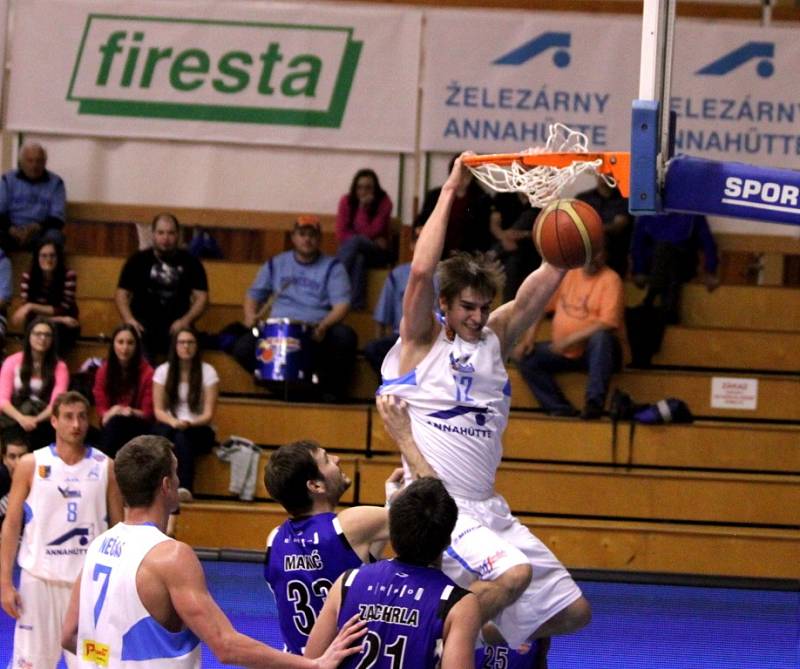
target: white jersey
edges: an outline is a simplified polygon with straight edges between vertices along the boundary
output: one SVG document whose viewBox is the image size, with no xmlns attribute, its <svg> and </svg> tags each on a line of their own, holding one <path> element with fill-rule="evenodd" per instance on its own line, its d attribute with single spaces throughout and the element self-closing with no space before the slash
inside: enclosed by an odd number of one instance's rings
<svg viewBox="0 0 800 669">
<path fill-rule="evenodd" d="M 74 465 L 68 465 L 57 455 L 55 444 L 34 451 L 35 464 L 31 488 L 23 506 L 24 526 L 18 556 L 18 565 L 34 576 L 46 580 L 73 583 L 80 572 L 89 543 L 108 527 L 107 497 L 109 457 L 97 450 L 87 446 L 85 457 Z"/>
<path fill-rule="evenodd" d="M 152 524 L 133 525 L 119 523 L 92 542 L 87 553 L 80 591 L 80 612 L 77 649 L 78 657 L 89 665 L 112 669 L 162 669 L 194 669 L 200 667 L 200 645 L 198 637 L 188 629 L 174 633 L 167 630 L 153 618 L 141 602 L 136 585 L 136 575 L 143 560 L 154 547 L 165 541 L 173 541 Z"/>
<path fill-rule="evenodd" d="M 451 494 L 470 499 L 484 500 L 493 494 L 495 474 L 502 458 L 502 436 L 507 424 L 510 405 L 510 385 L 502 358 L 499 338 L 486 326 L 478 343 L 466 342 L 456 335 L 452 342 L 448 339 L 443 325 L 430 351 L 415 369 L 399 378 L 398 371 L 402 339 L 398 340 L 384 359 L 382 370 L 383 382 L 378 392 L 397 396 L 407 401 L 414 438 L 421 453 L 443 481 Z"/>
</svg>

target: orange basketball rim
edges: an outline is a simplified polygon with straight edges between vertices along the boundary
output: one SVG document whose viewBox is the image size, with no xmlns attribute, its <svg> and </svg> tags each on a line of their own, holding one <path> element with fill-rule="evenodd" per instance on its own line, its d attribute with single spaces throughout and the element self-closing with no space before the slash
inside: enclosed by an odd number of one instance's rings
<svg viewBox="0 0 800 669">
<path fill-rule="evenodd" d="M 475 167 L 486 164 L 494 164 L 502 166 L 509 166 L 515 162 L 527 167 L 545 166 L 559 168 L 564 168 L 576 162 L 591 162 L 600 160 L 601 164 L 595 169 L 599 173 L 611 176 L 616 182 L 622 196 L 629 197 L 630 183 L 630 152 L 564 152 L 560 153 L 550 152 L 540 153 L 518 153 L 484 154 L 463 157 L 463 163 L 468 166 Z"/>
</svg>

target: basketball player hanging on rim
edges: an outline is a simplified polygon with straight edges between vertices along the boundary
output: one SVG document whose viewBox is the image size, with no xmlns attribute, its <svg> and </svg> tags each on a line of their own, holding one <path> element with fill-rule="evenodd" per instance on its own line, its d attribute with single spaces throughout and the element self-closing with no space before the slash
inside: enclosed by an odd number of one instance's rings
<svg viewBox="0 0 800 669">
<path fill-rule="evenodd" d="M 459 518 L 443 560 L 443 571 L 457 583 L 477 593 L 480 605 L 486 643 L 506 643 L 514 649 L 538 638 L 539 666 L 546 666 L 547 638 L 553 635 L 571 633 L 588 624 L 591 616 L 589 602 L 551 551 L 511 515 L 507 503 L 494 489 L 495 474 L 502 457 L 502 441 L 510 406 L 510 387 L 504 363 L 520 335 L 539 318 L 565 273 L 545 262 L 522 282 L 514 300 L 492 311 L 490 306 L 502 282 L 496 269 L 481 256 L 457 255 L 440 262 L 450 209 L 457 189 L 471 177 L 459 158 L 455 163 L 432 214 L 424 226 L 414 251 L 398 341 L 383 360 L 380 394 L 400 397 L 407 403 L 414 440 L 419 450 L 405 459 L 408 477 L 418 474 L 407 467 L 421 456 L 426 473 L 429 467 L 441 478 L 459 506 Z M 441 323 L 432 316 L 434 301 L 433 277 L 439 265 Z"/>
</svg>

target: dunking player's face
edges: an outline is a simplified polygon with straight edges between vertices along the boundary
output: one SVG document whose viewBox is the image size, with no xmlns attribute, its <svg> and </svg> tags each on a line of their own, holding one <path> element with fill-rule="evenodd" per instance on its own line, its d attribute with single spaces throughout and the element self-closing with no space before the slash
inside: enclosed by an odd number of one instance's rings
<svg viewBox="0 0 800 669">
<path fill-rule="evenodd" d="M 465 341 L 474 343 L 480 340 L 482 329 L 486 324 L 490 315 L 492 298 L 481 294 L 470 288 L 465 288 L 459 294 L 449 305 L 440 297 L 440 307 L 444 316 L 447 327 Z"/>
<path fill-rule="evenodd" d="M 82 446 L 88 429 L 88 411 L 86 406 L 81 402 L 73 402 L 75 403 L 61 404 L 58 415 L 53 414 L 51 418 L 51 422 L 55 430 L 58 441 L 71 446 Z"/>
<path fill-rule="evenodd" d="M 314 454 L 320 473 L 325 484 L 328 500 L 333 504 L 337 503 L 344 492 L 351 486 L 352 482 L 350 478 L 342 471 L 339 465 L 340 459 L 335 455 L 328 454 L 325 449 L 319 448 Z"/>
</svg>

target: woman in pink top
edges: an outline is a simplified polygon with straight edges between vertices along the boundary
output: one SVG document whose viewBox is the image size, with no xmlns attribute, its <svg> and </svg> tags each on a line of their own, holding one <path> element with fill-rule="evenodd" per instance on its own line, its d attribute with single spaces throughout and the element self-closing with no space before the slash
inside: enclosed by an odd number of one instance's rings
<svg viewBox="0 0 800 669">
<path fill-rule="evenodd" d="M 118 450 L 132 438 L 150 433 L 154 416 L 152 379 L 154 370 L 143 357 L 138 331 L 131 325 L 123 323 L 114 330 L 106 359 L 98 370 L 95 379 L 93 390 L 96 408 L 102 427 L 100 445 L 101 450 L 111 457 L 115 457 Z"/>
<path fill-rule="evenodd" d="M 352 181 L 349 193 L 343 196 L 340 200 L 337 213 L 336 232 L 339 248 L 337 256 L 346 268 L 351 284 L 351 308 L 362 309 L 365 305 L 366 283 L 366 269 L 387 264 L 391 259 L 389 244 L 390 234 L 391 199 L 381 187 L 376 173 L 370 169 L 362 169 L 357 172 Z"/>
<path fill-rule="evenodd" d="M 54 434 L 50 421 L 53 403 L 56 397 L 68 389 L 69 375 L 66 363 L 56 357 L 55 327 L 46 318 L 36 317 L 28 327 L 22 351 L 8 356 L 0 369 L 0 411 L 27 432 L 33 449 L 44 447 L 53 442 Z"/>
</svg>

